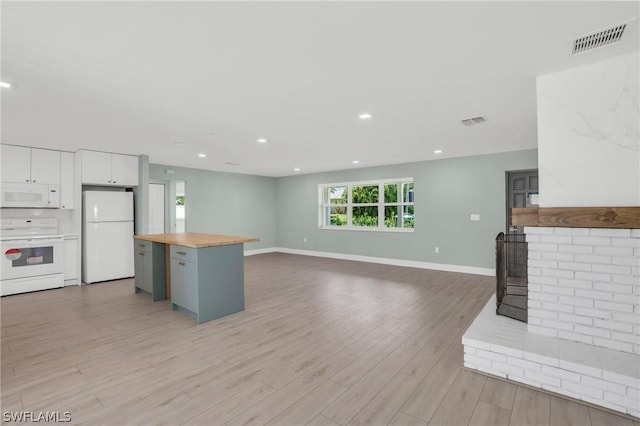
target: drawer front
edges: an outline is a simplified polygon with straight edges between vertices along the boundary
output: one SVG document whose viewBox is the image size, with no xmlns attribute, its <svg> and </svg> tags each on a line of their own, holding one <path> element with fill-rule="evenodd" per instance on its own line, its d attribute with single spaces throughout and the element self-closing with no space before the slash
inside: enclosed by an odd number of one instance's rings
<svg viewBox="0 0 640 426">
<path fill-rule="evenodd" d="M 149 241 L 138 240 L 136 239 L 135 241 L 134 248 L 136 251 L 140 251 L 151 252 L 152 250 L 152 245 L 153 243 Z"/>
<path fill-rule="evenodd" d="M 197 255 L 198 249 L 180 246 L 175 245 L 171 245 L 170 252 L 170 257 L 173 258 L 181 259 L 185 261 L 193 262 L 197 262 Z"/>
</svg>

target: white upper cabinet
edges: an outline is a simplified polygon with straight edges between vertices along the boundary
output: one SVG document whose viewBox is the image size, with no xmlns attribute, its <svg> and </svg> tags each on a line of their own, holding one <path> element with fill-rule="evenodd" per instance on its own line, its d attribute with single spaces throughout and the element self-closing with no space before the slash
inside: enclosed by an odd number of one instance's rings
<svg viewBox="0 0 640 426">
<path fill-rule="evenodd" d="M 0 145 L 2 156 L 2 182 L 51 184 L 60 185 L 60 152 L 51 150 L 8 145 Z"/>
<path fill-rule="evenodd" d="M 31 177 L 32 183 L 53 184 L 60 185 L 60 172 L 61 152 L 59 151 L 31 148 Z"/>
<path fill-rule="evenodd" d="M 74 209 L 74 154 L 70 152 L 61 152 L 60 169 L 60 207 L 63 209 Z"/>
<path fill-rule="evenodd" d="M 128 186 L 138 186 L 138 157 L 129 155 L 112 154 L 112 175 L 113 183 L 117 185 Z"/>
<path fill-rule="evenodd" d="M 92 151 L 82 150 L 82 183 L 100 185 L 125 186 L 129 187 L 138 185 L 138 157 L 129 155 L 116 154 Z"/>
<path fill-rule="evenodd" d="M 111 185 L 111 154 L 102 152 L 91 151 L 81 150 L 82 160 L 82 184 L 88 184 Z"/>
<path fill-rule="evenodd" d="M 31 149 L 32 148 L 8 145 L 0 145 L 2 157 L 2 182 L 13 182 L 30 183 L 31 179 Z"/>
</svg>

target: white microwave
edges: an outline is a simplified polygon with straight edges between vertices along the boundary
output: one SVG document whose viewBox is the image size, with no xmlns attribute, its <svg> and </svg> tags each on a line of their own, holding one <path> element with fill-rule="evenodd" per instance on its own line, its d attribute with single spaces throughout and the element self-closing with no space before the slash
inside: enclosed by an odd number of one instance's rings
<svg viewBox="0 0 640 426">
<path fill-rule="evenodd" d="M 24 183 L 7 183 L 3 182 L 1 190 L 0 207 L 25 208 L 60 208 L 60 190 L 59 185 L 36 184 Z"/>
</svg>

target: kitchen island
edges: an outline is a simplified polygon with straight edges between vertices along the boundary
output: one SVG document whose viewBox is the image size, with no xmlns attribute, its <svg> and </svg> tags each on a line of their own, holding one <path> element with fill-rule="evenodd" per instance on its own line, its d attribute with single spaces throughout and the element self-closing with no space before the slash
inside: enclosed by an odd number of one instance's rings
<svg viewBox="0 0 640 426">
<path fill-rule="evenodd" d="M 182 233 L 135 235 L 135 291 L 149 293 L 154 301 L 170 298 L 172 310 L 180 310 L 192 315 L 200 323 L 244 310 L 244 258 L 243 243 L 256 242 L 260 239 L 236 236 L 196 233 Z"/>
</svg>

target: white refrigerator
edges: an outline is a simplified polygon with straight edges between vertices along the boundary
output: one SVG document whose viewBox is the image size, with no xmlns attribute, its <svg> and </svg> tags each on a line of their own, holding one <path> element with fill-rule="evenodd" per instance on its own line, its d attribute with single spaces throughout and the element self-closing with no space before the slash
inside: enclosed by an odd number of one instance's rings
<svg viewBox="0 0 640 426">
<path fill-rule="evenodd" d="M 125 278 L 134 276 L 134 253 L 133 196 L 133 192 L 107 191 L 83 191 L 83 210 L 82 281 L 88 284 L 96 282 Z"/>
</svg>

